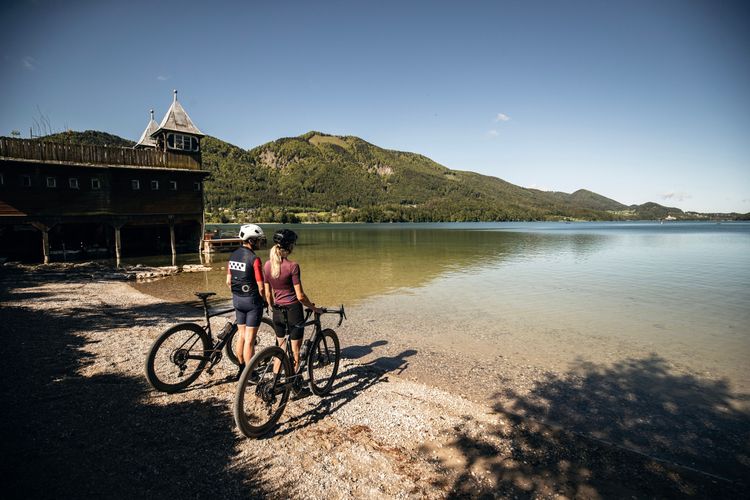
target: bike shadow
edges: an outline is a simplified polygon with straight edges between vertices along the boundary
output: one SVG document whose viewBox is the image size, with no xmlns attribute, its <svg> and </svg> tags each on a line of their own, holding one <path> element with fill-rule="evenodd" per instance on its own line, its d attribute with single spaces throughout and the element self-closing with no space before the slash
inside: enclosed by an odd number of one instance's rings
<svg viewBox="0 0 750 500">
<path fill-rule="evenodd" d="M 408 359 L 419 352 L 414 349 L 407 349 L 393 356 L 382 356 L 365 363 L 346 365 L 338 375 L 335 383 L 330 394 L 321 398 L 315 406 L 278 424 L 275 429 L 263 438 L 267 439 L 276 436 L 282 436 L 303 429 L 320 421 L 324 418 L 333 414 L 375 385 L 382 382 L 388 382 L 388 375 L 392 373 L 401 374 L 409 365 Z M 377 341 L 367 346 L 352 346 L 342 350 L 342 359 L 353 359 L 343 357 L 344 351 L 355 352 L 373 346 L 377 347 L 387 345 L 387 341 Z"/>
</svg>

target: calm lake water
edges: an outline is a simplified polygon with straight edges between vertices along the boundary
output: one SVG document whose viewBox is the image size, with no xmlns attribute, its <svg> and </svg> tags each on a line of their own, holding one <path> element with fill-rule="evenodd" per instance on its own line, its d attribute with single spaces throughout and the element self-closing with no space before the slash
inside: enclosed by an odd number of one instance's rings
<svg viewBox="0 0 750 500">
<path fill-rule="evenodd" d="M 640 351 L 650 351 L 713 377 L 729 377 L 737 388 L 750 389 L 747 364 L 750 353 L 750 223 L 643 223 L 496 223 L 450 224 L 300 225 L 292 227 L 301 237 L 292 258 L 301 264 L 304 288 L 317 304 L 356 306 L 381 302 L 394 312 L 378 321 L 430 322 L 452 330 L 450 348 L 473 345 L 462 340 L 488 340 L 504 331 L 525 331 L 530 338 L 553 338 L 559 333 L 572 357 L 576 350 L 569 345 L 571 337 L 581 339 L 580 352 L 587 352 L 587 341 L 598 346 L 602 360 L 619 345 L 637 344 Z M 160 281 L 133 285 L 143 292 L 174 301 L 193 300 L 193 290 L 211 290 L 230 297 L 224 282 L 227 254 L 215 255 L 211 272 L 179 275 Z M 180 263 L 198 262 L 198 256 L 180 256 Z M 221 229 L 235 233 L 237 226 L 224 225 Z M 269 255 L 267 250 L 258 253 L 264 262 Z M 277 225 L 263 226 L 270 235 Z"/>
</svg>

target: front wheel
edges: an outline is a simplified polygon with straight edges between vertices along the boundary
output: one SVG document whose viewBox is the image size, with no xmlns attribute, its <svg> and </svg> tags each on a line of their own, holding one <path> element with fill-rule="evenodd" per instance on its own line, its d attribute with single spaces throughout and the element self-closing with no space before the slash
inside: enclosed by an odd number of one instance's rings
<svg viewBox="0 0 750 500">
<path fill-rule="evenodd" d="M 242 434 L 248 437 L 255 437 L 265 434 L 274 426 L 282 414 L 288 399 L 290 390 L 288 378 L 291 374 L 291 367 L 288 357 L 280 347 L 272 346 L 264 349 L 255 355 L 240 377 L 237 387 L 233 411 L 236 424 Z"/>
<path fill-rule="evenodd" d="M 338 338 L 335 332 L 330 329 L 325 329 L 319 335 L 312 346 L 308 356 L 308 372 L 311 390 L 315 394 L 319 396 L 327 394 L 331 389 L 338 370 L 340 355 L 340 346 Z"/>
<path fill-rule="evenodd" d="M 211 342 L 206 332 L 199 325 L 192 323 L 183 323 L 170 328 L 160 335 L 152 346 L 146 359 L 145 371 L 148 382 L 157 390 L 164 392 L 171 393 L 184 389 L 196 380 L 206 365 L 211 348 Z"/>
</svg>

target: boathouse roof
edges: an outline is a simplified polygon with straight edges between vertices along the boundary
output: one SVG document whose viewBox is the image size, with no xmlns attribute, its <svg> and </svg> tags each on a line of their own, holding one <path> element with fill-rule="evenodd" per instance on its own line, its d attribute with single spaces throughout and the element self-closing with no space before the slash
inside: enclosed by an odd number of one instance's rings
<svg viewBox="0 0 750 500">
<path fill-rule="evenodd" d="M 174 98 L 172 104 L 156 130 L 151 135 L 152 137 L 164 130 L 189 134 L 202 137 L 205 135 L 195 126 L 186 112 L 177 99 L 177 90 L 174 90 Z"/>
<path fill-rule="evenodd" d="M 158 124 L 154 121 L 154 112 L 153 108 L 150 112 L 150 120 L 146 128 L 139 139 L 134 148 L 156 147 L 156 142 L 151 136 L 156 132 L 158 128 Z"/>
</svg>

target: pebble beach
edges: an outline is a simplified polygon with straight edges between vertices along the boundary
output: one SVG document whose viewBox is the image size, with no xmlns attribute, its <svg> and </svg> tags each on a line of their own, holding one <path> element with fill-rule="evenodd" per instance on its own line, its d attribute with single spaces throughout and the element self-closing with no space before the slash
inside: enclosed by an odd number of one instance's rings
<svg viewBox="0 0 750 500">
<path fill-rule="evenodd" d="M 33 268 L 5 264 L 0 272 L 0 328 L 4 339 L 3 392 L 5 404 L 2 426 L 7 439 L 5 464 L 11 497 L 138 498 L 157 495 L 239 498 L 449 498 L 461 497 L 532 498 L 731 498 L 747 494 L 748 420 L 746 410 L 721 383 L 674 372 L 649 355 L 608 366 L 582 366 L 575 372 L 561 373 L 506 360 L 471 359 L 402 341 L 389 321 L 371 321 L 384 315 L 367 303 L 347 311 L 350 318 L 338 331 L 342 345 L 342 360 L 333 393 L 323 398 L 311 395 L 289 403 L 275 431 L 259 439 L 246 439 L 236 430 L 232 416 L 236 368 L 226 359 L 182 393 L 164 394 L 152 390 L 143 375 L 146 352 L 160 332 L 176 322 L 201 317 L 194 304 L 171 304 L 136 291 L 119 277 L 93 266 L 56 265 Z"/>
</svg>

